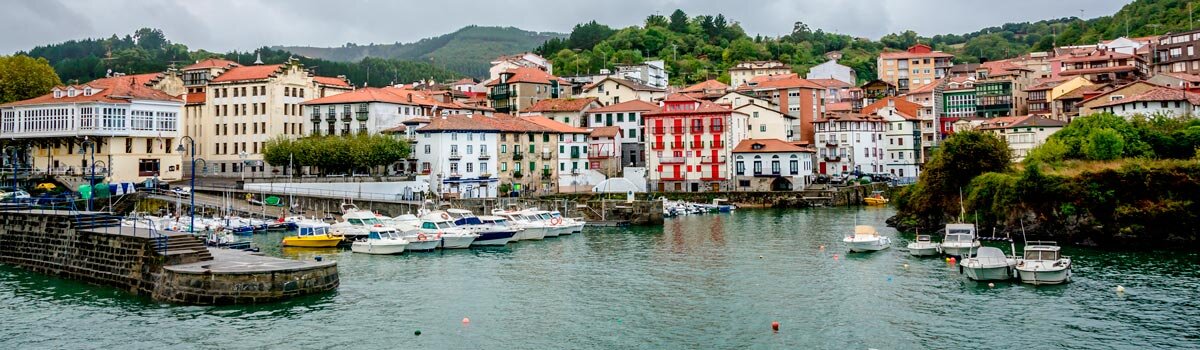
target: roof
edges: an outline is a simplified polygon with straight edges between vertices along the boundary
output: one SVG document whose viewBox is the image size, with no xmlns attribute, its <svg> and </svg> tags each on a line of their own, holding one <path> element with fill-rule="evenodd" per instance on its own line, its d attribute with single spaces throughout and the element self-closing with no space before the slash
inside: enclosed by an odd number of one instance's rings
<svg viewBox="0 0 1200 350">
<path fill-rule="evenodd" d="M 1083 99 L 1085 94 L 1101 91 L 1112 87 L 1109 84 L 1105 83 L 1104 84 L 1088 85 L 1084 85 L 1076 88 L 1054 99 L 1057 100 Z"/>
<path fill-rule="evenodd" d="M 1127 59 L 1137 57 L 1134 55 L 1114 51 L 1100 50 L 1095 50 L 1086 55 L 1079 55 L 1070 57 L 1063 60 L 1066 63 L 1073 63 L 1090 62 L 1100 60 L 1114 60 Z"/>
<path fill-rule="evenodd" d="M 882 52 L 880 55 L 881 58 L 888 59 L 916 58 L 948 58 L 953 57 L 953 55 L 939 51 L 933 51 L 928 45 L 920 44 L 916 44 L 903 51 L 896 51 Z"/>
<path fill-rule="evenodd" d="M 583 112 L 585 108 L 589 105 L 596 103 L 598 99 L 594 97 L 589 97 L 585 98 L 567 98 L 547 99 L 541 100 L 521 112 Z"/>
<path fill-rule="evenodd" d="M 1093 108 L 1140 102 L 1178 101 L 1186 100 L 1193 105 L 1200 105 L 1200 94 L 1189 92 L 1185 90 L 1166 87 L 1155 87 L 1138 95 L 1104 103 L 1093 107 Z"/>
<path fill-rule="evenodd" d="M 826 88 L 848 88 L 853 87 L 853 84 L 836 79 L 806 79 L 809 81 L 816 84 Z"/>
<path fill-rule="evenodd" d="M 186 66 L 181 70 L 189 70 L 213 68 L 223 68 L 237 66 L 241 66 L 236 62 L 220 58 L 214 57 L 196 61 L 196 63 Z"/>
<path fill-rule="evenodd" d="M 238 66 L 230 69 L 211 80 L 211 83 L 229 82 L 266 79 L 276 74 L 282 70 L 284 64 L 275 64 L 271 65 Z"/>
<path fill-rule="evenodd" d="M 881 108 L 889 106 L 889 100 L 891 104 L 899 113 L 912 117 L 918 116 L 921 105 L 895 96 L 888 97 L 882 98 L 869 105 L 862 108 L 861 113 L 866 114 L 873 114 Z"/>
<path fill-rule="evenodd" d="M 1064 127 L 1067 123 L 1063 121 L 1052 119 L 1034 115 L 1026 115 L 1024 116 L 1019 116 L 999 117 L 993 118 L 983 121 L 979 128 L 981 130 L 989 130 L 1023 127 Z"/>
<path fill-rule="evenodd" d="M 181 102 L 180 99 L 161 91 L 147 86 L 143 83 L 139 83 L 139 76 L 120 76 L 97 79 L 85 84 L 54 87 L 57 89 L 65 91 L 72 87 L 79 91 L 73 96 L 68 98 L 65 94 L 56 99 L 53 92 L 29 99 L 7 103 L 0 106 L 1 107 L 10 107 L 35 105 L 92 102 L 115 103 L 129 103 L 132 99 L 162 101 Z M 84 96 L 84 87 L 89 87 L 100 90 L 90 95 Z"/>
<path fill-rule="evenodd" d="M 644 112 L 655 111 L 659 109 L 659 105 L 641 100 L 632 100 L 620 103 L 589 110 L 588 113 L 615 112 L 627 112 L 640 111 Z"/>
<path fill-rule="evenodd" d="M 345 87 L 351 87 L 351 84 L 343 77 L 334 77 L 314 76 L 313 79 L 315 83 L 319 84 L 336 86 Z"/>
<path fill-rule="evenodd" d="M 1068 75 L 1076 75 L 1098 73 L 1120 72 L 1125 71 L 1132 71 L 1137 70 L 1137 67 L 1130 65 L 1123 65 L 1121 66 L 1112 66 L 1095 68 L 1075 69 L 1065 70 L 1060 72 L 1059 75 L 1067 76 Z"/>
<path fill-rule="evenodd" d="M 682 93 L 685 92 L 702 92 L 710 90 L 720 90 L 724 91 L 729 89 L 728 85 L 714 79 L 709 79 L 709 80 L 689 86 L 678 91 Z"/>
<path fill-rule="evenodd" d="M 449 84 L 452 85 L 473 85 L 478 83 L 473 79 L 471 78 L 464 78 Z"/>
<path fill-rule="evenodd" d="M 907 93 L 910 95 L 912 94 L 929 93 L 933 92 L 935 89 L 945 78 L 935 80 L 930 83 L 922 85 L 916 89 L 911 90 Z"/>
<path fill-rule="evenodd" d="M 714 113 L 731 113 L 733 110 L 710 101 L 697 99 L 680 93 L 676 93 L 667 96 L 663 102 L 692 102 L 697 104 L 696 109 L 686 110 L 667 110 L 667 104 L 661 107 L 656 108 L 656 110 L 648 113 L 644 113 L 643 116 L 679 114 Z"/>
<path fill-rule="evenodd" d="M 777 139 L 746 139 L 739 142 L 732 152 L 735 153 L 771 153 L 794 152 L 813 152 L 810 150 L 785 141 Z"/>
<path fill-rule="evenodd" d="M 533 116 L 527 116 L 519 117 L 518 119 L 540 126 L 550 132 L 565 133 L 588 133 L 590 132 L 586 129 L 579 128 L 538 115 Z"/>
<path fill-rule="evenodd" d="M 607 76 L 605 78 L 593 83 L 586 85 L 581 89 L 585 90 L 589 90 L 597 86 L 605 81 L 612 81 L 636 91 L 643 91 L 662 92 L 666 90 L 649 86 L 625 79 L 612 76 Z"/>
<path fill-rule="evenodd" d="M 823 89 L 823 86 L 806 79 L 800 78 L 795 74 L 786 74 L 788 75 L 764 76 L 755 77 L 738 89 L 741 90 L 772 89 L 797 88 L 804 88 Z"/>
<path fill-rule="evenodd" d="M 416 130 L 420 132 L 457 131 L 499 131 L 503 129 L 496 123 L 492 122 L 492 117 L 477 115 L 449 115 L 431 118 L 428 124 Z"/>
<path fill-rule="evenodd" d="M 992 61 L 981 63 L 977 70 L 988 70 L 988 76 L 995 76 L 1013 73 L 1018 70 L 1031 71 L 1030 69 L 1017 65 L 1008 60 L 1000 60 L 996 61 Z"/>
<path fill-rule="evenodd" d="M 825 107 L 826 111 L 833 112 L 837 112 L 842 111 L 846 112 L 851 111 L 853 107 L 851 102 L 848 101 L 844 102 L 827 103 Z"/>
<path fill-rule="evenodd" d="M 1176 78 L 1188 82 L 1200 82 L 1200 75 L 1184 73 L 1182 72 L 1166 72 L 1161 74 Z"/>
<path fill-rule="evenodd" d="M 590 136 L 593 137 L 607 137 L 614 138 L 619 135 L 620 128 L 616 126 L 607 126 L 603 127 L 597 127 L 592 129 Z"/>
<path fill-rule="evenodd" d="M 402 124 L 391 128 L 384 129 L 379 131 L 380 133 L 387 134 L 403 133 L 407 130 L 407 126 L 406 126 Z"/>
<path fill-rule="evenodd" d="M 841 121 L 859 121 L 882 122 L 884 118 L 877 116 L 858 113 L 826 113 L 815 120 L 814 123 L 822 122 Z"/>
<path fill-rule="evenodd" d="M 552 81 L 561 79 L 536 67 L 520 67 L 507 70 L 503 74 L 511 74 L 511 77 L 506 80 L 507 83 L 524 83 L 543 84 L 550 85 Z M 488 86 L 500 85 L 500 77 L 485 84 Z"/>
<path fill-rule="evenodd" d="M 1083 92 L 1086 98 L 1080 103 L 1087 103 L 1104 96 L 1120 91 L 1138 84 L 1144 84 L 1149 85 L 1152 87 L 1158 87 L 1162 85 L 1153 84 L 1147 81 L 1141 80 L 1131 82 L 1118 86 L 1112 87 L 1108 89 L 1100 90 L 1099 86 L 1096 91 L 1102 92 L 1090 97 L 1086 97 L 1086 94 L 1094 91 L 1087 91 Z"/>
</svg>

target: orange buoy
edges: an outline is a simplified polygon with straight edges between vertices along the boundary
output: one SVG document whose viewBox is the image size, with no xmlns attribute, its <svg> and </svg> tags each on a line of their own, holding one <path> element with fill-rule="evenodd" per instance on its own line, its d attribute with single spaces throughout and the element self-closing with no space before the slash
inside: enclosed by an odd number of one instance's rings
<svg viewBox="0 0 1200 350">
<path fill-rule="evenodd" d="M 819 250 L 825 250 L 825 246 L 824 245 L 820 245 L 819 248 Z"/>
<path fill-rule="evenodd" d="M 470 323 L 470 319 L 466 317 L 465 316 L 462 320 L 463 325 L 464 324 L 468 324 Z"/>
<path fill-rule="evenodd" d="M 838 260 L 839 258 L 837 254 L 834 254 L 833 257 L 834 260 Z"/>
<path fill-rule="evenodd" d="M 950 257 L 949 260 L 950 263 L 952 264 L 956 263 L 956 258 L 952 257 Z"/>
<path fill-rule="evenodd" d="M 781 324 L 777 321 L 773 321 L 771 325 L 772 330 L 776 332 L 778 332 L 780 325 Z"/>
</svg>

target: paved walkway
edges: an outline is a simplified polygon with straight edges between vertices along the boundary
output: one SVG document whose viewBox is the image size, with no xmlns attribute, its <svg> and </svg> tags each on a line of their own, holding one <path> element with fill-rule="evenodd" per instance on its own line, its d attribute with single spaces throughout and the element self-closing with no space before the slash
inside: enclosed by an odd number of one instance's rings
<svg viewBox="0 0 1200 350">
<path fill-rule="evenodd" d="M 274 272 L 286 272 L 313 269 L 336 265 L 336 262 L 328 260 L 319 262 L 314 260 L 294 260 L 269 257 L 255 253 L 238 250 L 215 248 L 209 248 L 209 252 L 213 256 L 213 260 L 179 265 L 166 266 L 165 269 L 177 272 L 190 273 L 239 274 L 256 274 Z"/>
</svg>

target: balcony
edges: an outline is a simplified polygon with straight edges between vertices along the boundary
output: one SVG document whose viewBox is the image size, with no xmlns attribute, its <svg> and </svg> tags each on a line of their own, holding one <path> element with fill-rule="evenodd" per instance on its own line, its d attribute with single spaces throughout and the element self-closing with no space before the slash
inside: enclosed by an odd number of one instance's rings
<svg viewBox="0 0 1200 350">
<path fill-rule="evenodd" d="M 478 155 L 478 159 L 482 160 L 486 160 L 492 158 L 489 156 L 491 155 L 486 152 L 482 152 Z"/>
<path fill-rule="evenodd" d="M 726 163 L 726 156 L 724 155 L 714 157 L 712 156 L 705 156 L 701 158 L 701 164 L 721 164 Z"/>
<path fill-rule="evenodd" d="M 349 122 L 353 120 L 352 117 L 351 113 L 349 113 L 348 111 L 344 113 L 343 112 L 341 120 L 344 122 Z"/>
<path fill-rule="evenodd" d="M 616 156 L 611 152 L 609 151 L 601 151 L 599 152 L 589 152 L 588 154 L 588 158 L 591 159 L 605 159 Z"/>
<path fill-rule="evenodd" d="M 668 175 L 665 174 L 660 176 L 659 180 L 662 181 L 681 181 L 685 180 L 684 176 L 682 174 L 678 174 Z"/>
<path fill-rule="evenodd" d="M 704 148 L 704 143 L 702 142 L 698 142 L 694 141 L 690 143 L 690 147 L 694 149 L 699 148 Z"/>
<path fill-rule="evenodd" d="M 723 126 L 721 125 L 714 125 L 710 126 L 710 132 L 718 133 L 723 132 Z"/>
<path fill-rule="evenodd" d="M 701 176 L 700 180 L 703 181 L 723 181 L 727 179 L 722 175 L 712 174 L 707 174 L 709 175 L 705 175 Z"/>
<path fill-rule="evenodd" d="M 458 179 L 462 177 L 462 174 L 455 172 L 451 172 L 453 173 L 449 173 L 447 176 L 448 179 Z"/>
<path fill-rule="evenodd" d="M 660 142 L 655 142 L 657 143 L 653 143 L 651 147 L 655 150 L 662 150 L 666 147 L 664 147 L 664 143 Z"/>
<path fill-rule="evenodd" d="M 554 159 L 553 154 L 553 153 L 548 151 L 544 151 L 542 152 L 541 153 L 541 159 L 544 160 L 549 160 Z"/>
<path fill-rule="evenodd" d="M 777 170 L 773 170 L 771 171 L 758 171 L 754 172 L 753 176 L 758 177 L 777 177 L 781 176 L 781 172 Z"/>
<path fill-rule="evenodd" d="M 315 123 L 320 122 L 321 120 L 321 115 L 319 112 L 315 112 L 311 114 L 311 121 Z"/>
<path fill-rule="evenodd" d="M 543 169 L 541 176 L 542 179 L 550 179 L 552 178 L 552 174 L 551 170 L 547 169 Z"/>
<path fill-rule="evenodd" d="M 572 151 L 574 152 L 570 152 L 570 158 L 573 159 L 577 159 L 581 158 L 580 156 L 580 152 L 576 151 Z"/>
<path fill-rule="evenodd" d="M 451 152 L 449 156 L 449 159 L 454 160 L 458 160 L 462 158 L 460 153 L 456 152 Z"/>
<path fill-rule="evenodd" d="M 337 121 L 337 117 L 335 112 L 328 112 L 327 114 L 326 121 L 330 123 L 333 123 Z"/>
<path fill-rule="evenodd" d="M 704 131 L 704 127 L 701 125 L 693 125 L 691 128 L 690 132 L 693 133 L 703 133 Z"/>
<path fill-rule="evenodd" d="M 725 147 L 725 145 L 724 141 L 710 141 L 711 147 L 716 148 L 721 148 Z"/>
<path fill-rule="evenodd" d="M 483 173 L 478 177 L 481 179 L 488 179 L 492 177 L 492 174 L 490 173 Z"/>
<path fill-rule="evenodd" d="M 837 162 L 841 161 L 841 157 L 839 156 L 825 156 L 824 159 L 828 162 Z"/>
<path fill-rule="evenodd" d="M 523 178 L 524 174 L 519 170 L 517 170 L 513 172 L 512 177 L 518 179 Z"/>
<path fill-rule="evenodd" d="M 651 128 L 650 128 L 652 133 L 655 134 L 664 134 L 666 128 L 662 127 L 653 127 Z"/>
<path fill-rule="evenodd" d="M 512 159 L 517 161 L 525 159 L 523 153 L 518 151 L 519 152 L 513 152 Z"/>
<path fill-rule="evenodd" d="M 686 158 L 684 157 L 662 157 L 658 159 L 661 164 L 682 164 L 686 162 Z"/>
<path fill-rule="evenodd" d="M 834 148 L 838 147 L 838 142 L 837 144 L 836 140 L 828 140 L 830 141 L 825 141 L 824 143 L 826 147 L 830 147 Z"/>
<path fill-rule="evenodd" d="M 364 122 L 368 120 L 369 114 L 368 112 L 364 110 L 365 111 L 360 111 L 355 113 L 356 120 L 361 121 L 359 122 Z"/>
<path fill-rule="evenodd" d="M 684 128 L 682 127 L 671 127 L 670 129 L 672 133 L 679 134 L 684 132 Z"/>
</svg>

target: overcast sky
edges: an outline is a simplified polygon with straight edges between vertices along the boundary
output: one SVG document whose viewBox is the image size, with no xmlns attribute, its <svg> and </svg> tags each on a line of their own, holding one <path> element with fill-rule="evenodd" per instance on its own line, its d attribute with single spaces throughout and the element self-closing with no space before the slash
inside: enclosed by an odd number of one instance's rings
<svg viewBox="0 0 1200 350">
<path fill-rule="evenodd" d="M 266 45 L 339 46 L 351 41 L 358 44 L 408 42 L 447 33 L 470 24 L 512 26 L 528 30 L 566 32 L 575 24 L 591 20 L 618 27 L 640 24 L 649 13 L 668 14 L 680 7 L 691 16 L 720 13 L 742 25 L 749 33 L 773 36 L 788 33 L 796 20 L 807 23 L 811 28 L 873 38 L 910 29 L 924 35 L 968 32 L 1005 23 L 1077 16 L 1088 18 L 1114 14 L 1128 0 L 889 0 L 738 0 L 616 0 L 594 1 L 555 0 L 425 1 L 343 0 L 334 1 L 304 0 L 205 0 L 171 1 L 114 0 L 96 1 L 72 0 L 0 0 L 0 53 L 7 54 L 40 45 L 74 39 L 128 34 L 141 27 L 161 28 L 171 41 L 213 51 L 244 50 Z"/>
</svg>

